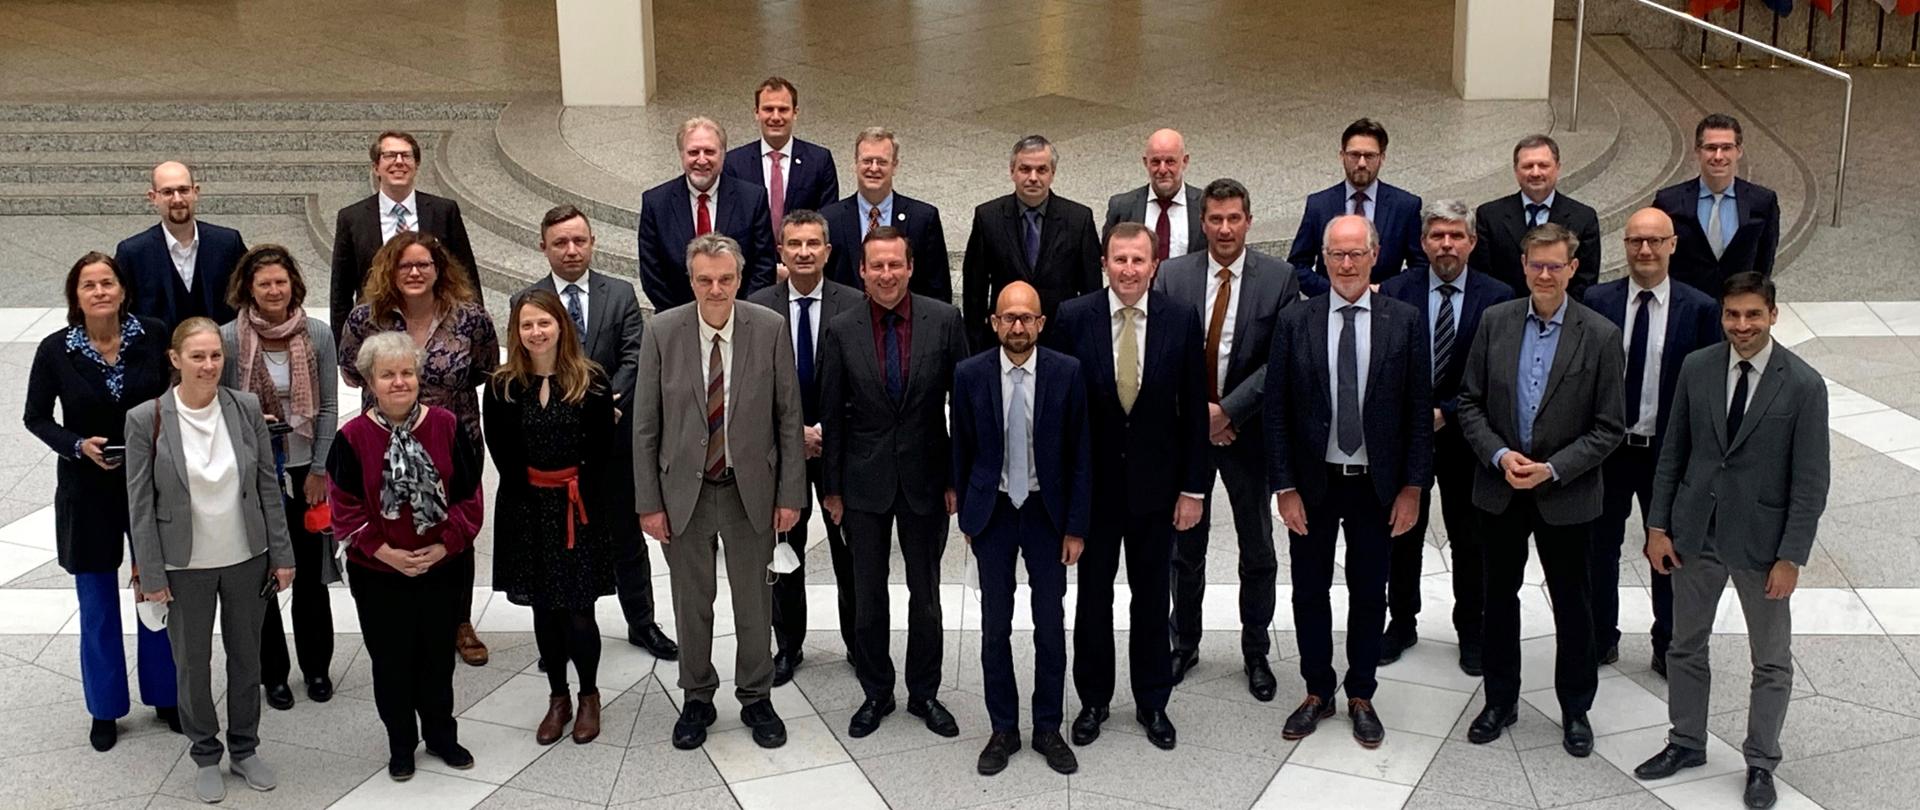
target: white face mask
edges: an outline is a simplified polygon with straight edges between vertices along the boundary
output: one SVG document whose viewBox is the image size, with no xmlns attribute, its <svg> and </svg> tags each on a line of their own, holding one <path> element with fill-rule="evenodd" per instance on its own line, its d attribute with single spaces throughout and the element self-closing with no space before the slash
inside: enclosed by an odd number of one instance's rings
<svg viewBox="0 0 1920 810">
<path fill-rule="evenodd" d="M 775 575 L 783 575 L 792 573 L 800 569 L 801 561 L 790 545 L 784 542 L 775 543 L 772 561 L 768 564 L 768 570 Z"/>
<path fill-rule="evenodd" d="M 168 603 L 149 601 L 142 601 L 135 606 L 138 619 L 148 630 L 155 632 L 164 632 L 167 626 L 168 616 Z"/>
</svg>

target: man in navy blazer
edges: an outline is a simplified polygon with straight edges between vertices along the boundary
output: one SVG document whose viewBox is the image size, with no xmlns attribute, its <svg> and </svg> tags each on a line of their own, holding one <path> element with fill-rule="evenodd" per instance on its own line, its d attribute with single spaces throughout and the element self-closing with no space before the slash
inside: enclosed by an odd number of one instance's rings
<svg viewBox="0 0 1920 810">
<path fill-rule="evenodd" d="M 1583 302 L 1621 328 L 1626 352 L 1625 402 L 1627 426 L 1625 440 L 1603 464 L 1603 512 L 1593 526 L 1590 567 L 1596 651 L 1601 665 L 1618 661 L 1618 575 L 1623 535 L 1634 498 L 1639 498 L 1644 523 L 1672 401 L 1684 358 L 1696 350 L 1722 341 L 1724 334 L 1715 297 L 1670 277 L 1669 264 L 1675 250 L 1676 235 L 1672 220 L 1658 208 L 1644 208 L 1632 215 L 1624 227 L 1629 276 L 1589 289 Z M 1673 621 L 1673 590 L 1671 576 L 1650 569 L 1654 618 L 1652 670 L 1664 677 Z M 1630 536 L 1644 541 L 1644 531 Z"/>
<path fill-rule="evenodd" d="M 911 246 L 914 269 L 909 292 L 953 304 L 949 255 L 940 214 L 935 206 L 901 194 L 894 190 L 894 177 L 900 165 L 898 140 L 892 131 L 878 126 L 865 128 L 856 137 L 855 145 L 857 192 L 818 210 L 827 219 L 832 246 L 825 275 L 829 280 L 864 290 L 864 281 L 859 272 L 865 235 L 876 226 L 890 226 L 904 231 Z"/>
<path fill-rule="evenodd" d="M 1159 129 L 1149 137 L 1141 160 L 1149 173 L 1149 184 L 1110 197 L 1102 233 L 1104 240 L 1120 222 L 1143 223 L 1153 233 L 1155 242 L 1154 257 L 1157 262 L 1203 250 L 1208 245 L 1202 226 L 1202 190 L 1183 181 L 1189 158 L 1181 133 L 1172 129 Z"/>
<path fill-rule="evenodd" d="M 1287 257 L 1297 273 L 1302 292 L 1310 297 L 1329 291 L 1328 268 L 1321 254 L 1325 226 L 1334 218 L 1344 215 L 1362 215 L 1372 223 L 1379 237 L 1378 258 L 1373 267 L 1371 282 L 1377 284 L 1405 269 L 1423 270 L 1427 262 L 1419 238 L 1421 198 L 1378 179 L 1388 148 L 1388 134 L 1381 124 L 1364 117 L 1349 125 L 1342 134 L 1340 155 L 1345 175 L 1343 182 L 1308 196 L 1300 225 Z"/>
<path fill-rule="evenodd" d="M 1475 211 L 1459 200 L 1430 200 L 1422 211 L 1422 243 L 1429 267 L 1426 273 L 1403 273 L 1382 283 L 1380 293 L 1413 306 L 1429 344 L 1433 374 L 1433 464 L 1450 551 L 1454 604 L 1452 619 L 1459 645 L 1459 666 L 1468 676 L 1481 676 L 1481 637 L 1484 576 L 1472 497 L 1473 458 L 1456 418 L 1461 379 L 1482 314 L 1489 307 L 1514 297 L 1510 286 L 1469 267 L 1478 249 Z M 1390 619 L 1382 643 L 1381 665 L 1390 664 L 1417 641 L 1416 616 L 1420 608 L 1420 580 L 1433 489 L 1425 487 L 1410 539 L 1394 544 L 1388 593 Z"/>
<path fill-rule="evenodd" d="M 1067 775 L 1077 770 L 1077 759 L 1061 734 L 1066 657 L 1063 602 L 1067 567 L 1079 560 L 1091 522 L 1092 480 L 1088 404 L 1079 361 L 1036 344 L 1045 322 L 1039 293 L 1026 282 L 1014 281 L 1002 288 L 992 324 L 1000 346 L 958 363 L 949 410 L 952 442 L 951 462 L 959 526 L 977 560 L 981 595 L 983 683 L 992 732 L 979 758 L 976 771 L 989 776 L 1005 770 L 1010 755 L 1020 749 L 1018 691 L 1010 645 L 1017 557 L 1024 557 L 1030 590 L 1036 652 L 1032 703 L 1033 745 L 1054 771 Z"/>
<path fill-rule="evenodd" d="M 777 258 L 765 188 L 737 177 L 722 178 L 727 134 L 719 124 L 705 117 L 693 117 L 681 125 L 676 140 L 684 173 L 643 193 L 637 227 L 640 285 L 657 313 L 694 300 L 686 263 L 687 244 L 697 236 L 716 231 L 732 238 L 741 246 L 745 271 L 738 297 L 743 298 L 776 282 L 775 266 Z"/>
<path fill-rule="evenodd" d="M 235 310 L 226 302 L 229 277 L 247 248 L 237 230 L 196 220 L 199 187 L 185 164 L 169 160 L 155 167 L 147 199 L 161 215 L 161 222 L 117 244 L 115 258 L 130 282 L 131 312 L 162 321 L 169 330 L 191 316 L 207 316 L 224 325 L 235 317 Z"/>
<path fill-rule="evenodd" d="M 1752 271 L 1770 278 L 1780 238 L 1780 209 L 1775 191 L 1736 177 L 1742 153 L 1743 131 L 1737 118 L 1719 113 L 1706 116 L 1696 127 L 1695 151 L 1700 173 L 1697 177 L 1657 191 L 1653 205 L 1671 216 L 1678 241 L 1670 266 L 1673 278 L 1719 299 L 1725 280 L 1736 273 Z"/>
<path fill-rule="evenodd" d="M 1212 478 L 1207 440 L 1208 390 L 1199 319 L 1192 309 L 1163 292 L 1148 292 L 1156 270 L 1155 234 L 1142 224 L 1124 221 L 1108 232 L 1103 262 L 1109 287 L 1062 303 L 1054 328 L 1063 333 L 1062 349 L 1080 361 L 1086 385 L 1093 449 L 1093 517 L 1080 576 L 1074 639 L 1074 678 L 1083 708 L 1071 727 L 1074 745 L 1083 746 L 1097 740 L 1115 688 L 1114 583 L 1124 556 L 1130 593 L 1129 661 L 1136 718 L 1154 745 L 1168 751 L 1176 745 L 1175 730 L 1165 711 L 1173 684 L 1169 633 L 1170 565 L 1174 533 L 1194 527 Z"/>
<path fill-rule="evenodd" d="M 779 227 L 786 213 L 799 210 L 819 210 L 838 199 L 838 177 L 831 151 L 824 147 L 794 137 L 793 129 L 798 113 L 798 91 L 788 80 L 774 75 L 763 81 L 755 91 L 755 114 L 762 136 L 756 141 L 736 147 L 727 153 L 722 172 L 724 176 L 760 186 L 765 190 L 770 212 L 770 232 L 777 243 Z"/>
</svg>

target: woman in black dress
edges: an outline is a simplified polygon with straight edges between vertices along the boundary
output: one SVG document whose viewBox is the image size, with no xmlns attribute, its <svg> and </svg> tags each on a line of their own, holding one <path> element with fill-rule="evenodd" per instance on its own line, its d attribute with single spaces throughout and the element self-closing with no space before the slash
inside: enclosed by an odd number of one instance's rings
<svg viewBox="0 0 1920 810">
<path fill-rule="evenodd" d="M 541 745 L 557 742 L 573 719 L 572 739 L 579 744 L 591 742 L 600 732 L 600 702 L 596 681 L 601 642 L 594 611 L 595 599 L 615 593 L 615 552 L 608 530 L 610 521 L 635 518 L 608 509 L 613 464 L 622 463 L 610 451 L 614 444 L 615 416 L 606 374 L 582 352 L 579 330 L 555 293 L 538 289 L 524 294 L 512 307 L 506 361 L 487 384 L 484 413 L 486 443 L 501 473 L 496 505 L 493 587 L 514 603 L 533 607 L 536 641 L 551 689 L 549 710 L 535 732 Z M 567 663 L 572 662 L 580 680 L 578 717 L 574 719 L 567 678 Z"/>
</svg>

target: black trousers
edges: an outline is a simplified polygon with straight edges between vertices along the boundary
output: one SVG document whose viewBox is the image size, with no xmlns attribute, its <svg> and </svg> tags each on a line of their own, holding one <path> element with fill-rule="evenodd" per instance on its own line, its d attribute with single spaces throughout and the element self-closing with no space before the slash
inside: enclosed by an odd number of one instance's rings
<svg viewBox="0 0 1920 810">
<path fill-rule="evenodd" d="M 621 513 L 614 519 L 625 523 L 613 527 L 613 535 L 621 551 L 615 565 L 616 593 L 631 639 L 638 628 L 656 624 L 651 566 L 646 540 L 638 527 L 637 514 L 633 513 L 633 487 L 631 465 L 618 463 L 617 484 L 622 494 L 611 499 L 616 512 Z M 632 451 L 632 414 L 628 412 L 623 414 L 615 440 L 615 458 L 630 459 Z"/>
<path fill-rule="evenodd" d="M 1390 507 L 1380 504 L 1370 475 L 1344 476 L 1329 469 L 1328 491 L 1319 503 L 1306 506 L 1307 535 L 1291 534 L 1290 557 L 1293 590 L 1292 605 L 1301 660 L 1299 667 L 1309 693 L 1331 704 L 1337 683 L 1333 663 L 1331 589 L 1335 560 L 1335 544 L 1344 526 L 1346 546 L 1344 563 L 1349 604 L 1346 641 L 1347 669 L 1344 685 L 1348 698 L 1372 700 L 1377 684 L 1375 677 L 1386 616 L 1386 587 L 1390 564 Z"/>
<path fill-rule="evenodd" d="M 1124 557 L 1129 579 L 1129 656 L 1131 689 L 1139 709 L 1164 710 L 1172 688 L 1172 661 L 1169 636 L 1170 560 L 1173 542 L 1172 511 L 1127 516 L 1124 503 L 1114 512 L 1125 517 L 1098 519 L 1088 538 L 1079 565 L 1073 668 L 1075 686 L 1083 706 L 1102 707 L 1109 705 L 1116 686 L 1114 618 L 1115 578 Z"/>
<path fill-rule="evenodd" d="M 325 552 L 323 537 L 305 531 L 304 516 L 309 506 L 305 499 L 304 486 L 310 467 L 287 467 L 291 491 L 284 504 L 297 573 L 292 589 L 292 621 L 299 666 L 305 678 L 328 676 L 334 644 L 329 588 L 319 575 L 321 555 Z M 276 600 L 265 612 L 261 648 L 262 667 L 261 682 L 268 685 L 288 682 L 291 667 L 283 624 Z"/>
<path fill-rule="evenodd" d="M 994 732 L 1014 732 L 1019 727 L 1019 690 L 1010 648 L 1016 586 L 1015 559 L 1024 557 L 1030 594 L 1036 652 L 1031 710 L 1034 731 L 1057 731 L 1062 723 L 1066 658 L 1063 600 L 1066 588 L 1066 566 L 1061 562 L 1062 536 L 1054 530 L 1037 491 L 1016 508 L 1003 493 L 997 497 L 994 512 L 982 534 L 973 538 L 972 551 L 978 562 L 982 611 L 982 648 L 983 686 L 991 727 Z"/>
<path fill-rule="evenodd" d="M 1600 652 L 1616 645 L 1621 637 L 1618 625 L 1619 603 L 1618 579 L 1622 547 L 1633 502 L 1637 498 L 1643 519 L 1634 536 L 1640 542 L 1627 544 L 1637 549 L 1644 549 L 1646 516 L 1659 454 L 1659 446 L 1643 447 L 1621 444 L 1603 465 L 1603 514 L 1595 523 L 1590 553 L 1590 576 L 1592 595 L 1595 649 Z M 1654 655 L 1664 657 L 1671 640 L 1673 621 L 1673 585 L 1671 576 L 1654 571 L 1649 565 L 1654 622 L 1651 630 Z"/>
<path fill-rule="evenodd" d="M 808 507 L 803 509 L 794 529 L 776 539 L 788 544 L 802 564 L 802 568 L 778 578 L 772 587 L 772 624 L 777 653 L 793 653 L 799 651 L 804 642 L 808 621 L 805 568 L 809 521 L 814 511 L 810 497 Z M 826 538 L 837 589 L 837 603 L 841 636 L 851 661 L 855 648 L 855 602 L 853 586 L 852 554 L 843 537 L 842 528 L 830 519 L 824 521 Z M 821 480 L 819 459 L 807 461 L 810 492 L 817 490 Z"/>
<path fill-rule="evenodd" d="M 1521 690 L 1520 645 L 1520 592 L 1528 553 L 1528 536 L 1532 536 L 1540 555 L 1555 621 L 1557 651 L 1554 683 L 1563 713 L 1584 713 L 1591 707 L 1597 687 L 1597 678 L 1588 572 L 1591 522 L 1553 526 L 1540 517 L 1533 493 L 1517 490 L 1503 513 L 1480 512 L 1485 555 L 1486 602 L 1483 668 L 1489 705 L 1515 706 Z"/>
<path fill-rule="evenodd" d="M 1239 599 L 1242 628 L 1241 648 L 1244 656 L 1266 658 L 1271 646 L 1270 629 L 1275 608 L 1278 564 L 1274 541 L 1273 513 L 1267 488 L 1263 443 L 1256 436 L 1242 435 L 1235 443 L 1223 448 L 1211 448 L 1214 466 L 1226 489 L 1238 546 Z M 1172 551 L 1173 649 L 1181 651 L 1196 651 L 1202 635 L 1202 605 L 1206 584 L 1206 559 L 1214 503 L 1210 482 L 1200 523 L 1185 532 L 1178 533 Z"/>
<path fill-rule="evenodd" d="M 466 620 L 459 594 L 472 574 L 471 550 L 459 556 L 468 560 L 463 572 L 455 557 L 416 577 L 357 566 L 347 574 L 372 669 L 376 709 L 387 731 L 391 756 L 411 755 L 420 740 L 439 751 L 457 742 L 452 679 L 455 663 L 454 634 L 459 623 Z"/>
<path fill-rule="evenodd" d="M 906 684 L 910 702 L 936 698 L 941 680 L 944 641 L 939 593 L 940 569 L 951 518 L 944 511 L 931 515 L 918 515 L 909 510 L 903 494 L 897 494 L 892 513 L 875 513 L 846 508 L 844 532 L 851 549 L 855 607 L 854 669 L 868 698 L 883 699 L 892 696 L 896 678 L 890 647 L 889 589 L 894 526 L 898 526 L 899 542 L 909 596 Z"/>
<path fill-rule="evenodd" d="M 1485 582 L 1482 567 L 1482 553 L 1472 496 L 1473 455 L 1456 424 L 1450 423 L 1435 434 L 1434 470 L 1450 552 L 1454 601 L 1452 621 L 1462 643 L 1477 644 L 1481 637 Z M 1433 487 L 1423 492 L 1416 522 L 1408 534 L 1393 541 L 1388 596 L 1390 619 L 1388 627 L 1395 632 L 1415 632 L 1421 601 L 1420 583 L 1425 542 L 1429 527 Z"/>
</svg>

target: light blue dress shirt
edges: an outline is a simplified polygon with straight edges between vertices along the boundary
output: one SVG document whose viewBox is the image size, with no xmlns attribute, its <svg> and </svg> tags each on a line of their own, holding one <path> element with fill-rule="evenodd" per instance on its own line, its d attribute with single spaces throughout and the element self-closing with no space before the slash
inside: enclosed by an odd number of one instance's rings
<svg viewBox="0 0 1920 810">
<path fill-rule="evenodd" d="M 1522 453 L 1531 453 L 1534 424 L 1548 383 L 1561 334 L 1569 299 L 1563 299 L 1562 304 L 1544 323 L 1530 306 L 1523 327 L 1523 339 L 1519 355 L 1516 398 L 1516 417 Z M 1492 455 L 1492 463 L 1498 468 L 1501 460 L 1512 448 L 1502 447 Z M 1557 480 L 1557 472 L 1550 469 L 1552 477 Z"/>
<path fill-rule="evenodd" d="M 1541 224 L 1545 224 L 1550 218 L 1551 210 L 1557 198 L 1557 190 L 1552 192 L 1541 202 L 1536 204 L 1545 206 L 1546 210 L 1542 211 L 1538 222 L 1527 214 L 1527 206 L 1536 205 L 1522 190 L 1519 195 L 1522 206 L 1523 219 L 1528 228 L 1536 227 Z"/>
<path fill-rule="evenodd" d="M 855 194 L 859 217 L 860 236 L 863 241 L 867 234 L 872 210 L 876 206 L 867 202 L 865 198 Z M 883 225 L 892 225 L 894 195 L 891 191 L 878 205 L 880 212 L 879 222 Z"/>
<path fill-rule="evenodd" d="M 1735 184 L 1731 182 L 1722 193 L 1720 208 L 1721 245 L 1725 246 L 1731 243 L 1739 225 L 1739 221 L 1735 199 Z M 1697 204 L 1697 215 L 1700 226 L 1704 231 L 1711 219 L 1712 209 L 1714 205 L 1713 193 L 1703 180 L 1700 185 L 1700 194 Z"/>
<path fill-rule="evenodd" d="M 1442 300 L 1439 290 L 1442 285 L 1451 284 L 1455 289 L 1452 299 L 1453 315 L 1453 324 L 1455 335 L 1455 352 L 1460 350 L 1462 336 L 1459 332 L 1459 320 L 1464 300 L 1470 269 L 1463 267 L 1459 275 L 1451 282 L 1445 281 L 1434 271 L 1430 268 L 1429 273 L 1429 294 L 1427 300 L 1427 309 L 1430 343 L 1433 334 L 1437 331 L 1440 304 Z M 1469 339 L 1473 336 L 1463 336 Z"/>
<path fill-rule="evenodd" d="M 1327 323 L 1327 374 L 1330 410 L 1337 421 L 1339 410 L 1339 361 L 1338 348 L 1342 332 L 1345 327 L 1345 315 L 1340 311 L 1350 304 L 1337 293 L 1330 293 Z M 1365 290 L 1352 305 L 1359 308 L 1354 320 L 1357 382 L 1362 415 L 1365 410 L 1371 351 L 1371 290 Z M 1336 429 L 1330 430 L 1324 458 L 1329 464 L 1369 464 L 1365 442 L 1351 455 L 1339 449 L 1337 423 Z"/>
</svg>

